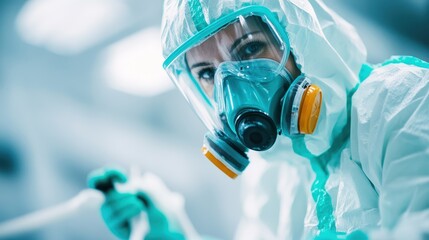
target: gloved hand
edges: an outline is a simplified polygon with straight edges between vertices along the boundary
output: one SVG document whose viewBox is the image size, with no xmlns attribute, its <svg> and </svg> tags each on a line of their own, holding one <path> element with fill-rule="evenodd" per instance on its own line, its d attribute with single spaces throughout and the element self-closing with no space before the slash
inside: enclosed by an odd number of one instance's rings
<svg viewBox="0 0 429 240">
<path fill-rule="evenodd" d="M 148 218 L 150 229 L 150 231 L 145 238 L 145 240 L 159 239 L 173 240 L 171 239 L 184 239 L 182 234 L 169 231 L 168 221 L 166 216 L 157 208 L 148 195 L 142 192 L 134 193 L 122 193 L 115 190 L 111 182 L 116 182 L 123 183 L 127 181 L 126 175 L 123 172 L 116 169 L 100 169 L 92 172 L 88 178 L 88 183 L 89 187 L 99 189 L 105 193 L 105 201 L 101 208 L 101 213 L 104 221 L 111 232 L 120 239 L 129 239 L 131 232 L 131 219 L 139 215 L 142 211 L 146 211 Z"/>
</svg>

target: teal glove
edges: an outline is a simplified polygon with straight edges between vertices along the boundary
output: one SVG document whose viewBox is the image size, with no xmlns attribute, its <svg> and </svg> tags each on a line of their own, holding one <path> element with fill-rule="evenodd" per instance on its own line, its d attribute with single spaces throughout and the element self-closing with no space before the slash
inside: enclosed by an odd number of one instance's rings
<svg viewBox="0 0 429 240">
<path fill-rule="evenodd" d="M 99 169 L 90 173 L 88 179 L 88 186 L 91 188 L 97 189 L 101 191 L 105 194 L 105 201 L 101 208 L 101 215 L 109 230 L 116 236 L 121 239 L 128 239 L 131 233 L 130 220 L 145 209 L 143 203 L 139 200 L 135 194 L 127 193 L 120 193 L 115 190 L 114 186 L 114 182 L 123 183 L 127 182 L 127 177 L 123 172 L 116 169 Z"/>
<path fill-rule="evenodd" d="M 139 215 L 142 211 L 146 211 L 147 213 L 150 229 L 150 231 L 145 238 L 145 240 L 163 239 L 169 240 L 178 239 L 185 239 L 182 234 L 169 231 L 169 226 L 167 218 L 153 203 L 145 193 L 139 192 L 135 194 L 129 193 L 120 193 L 115 190 L 112 182 L 118 182 L 123 183 L 127 181 L 126 175 L 121 171 L 114 169 L 101 169 L 93 172 L 89 175 L 88 182 L 89 187 L 103 191 L 105 194 L 105 201 L 101 208 L 101 214 L 105 223 L 111 232 L 120 239 L 129 239 L 131 232 L 131 227 L 130 223 L 131 219 Z"/>
<path fill-rule="evenodd" d="M 116 191 L 111 191 L 106 194 L 106 199 L 105 203 L 101 206 L 101 213 L 104 221 L 111 232 L 119 238 L 124 239 L 129 239 L 131 228 L 130 223 L 131 219 L 139 215 L 145 208 L 142 202 L 137 198 L 135 194 L 125 193 L 120 193 Z"/>
</svg>

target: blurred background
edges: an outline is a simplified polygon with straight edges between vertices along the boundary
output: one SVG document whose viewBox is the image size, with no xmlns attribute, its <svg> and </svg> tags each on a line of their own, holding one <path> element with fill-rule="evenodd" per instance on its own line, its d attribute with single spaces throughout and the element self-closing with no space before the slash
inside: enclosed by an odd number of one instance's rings
<svg viewBox="0 0 429 240">
<path fill-rule="evenodd" d="M 197 229 L 202 233 L 225 239 L 232 239 L 240 214 L 239 190 L 240 180 L 231 181 L 201 156 L 200 149 L 205 128 L 161 69 L 160 27 L 163 1 L 130 0 L 2 0 L 0 7 L 0 222 L 68 200 L 86 187 L 86 177 L 91 170 L 108 165 L 127 169 L 133 166 L 159 175 L 172 190 L 182 193 L 186 199 L 186 208 Z M 429 61 L 429 0 L 359 0 L 326 0 L 325 2 L 355 26 L 367 46 L 369 63 L 377 63 L 393 55 L 413 55 Z M 14 239 L 114 239 L 103 224 L 98 211 L 88 211 L 74 215 L 38 230 L 17 235 Z"/>
</svg>

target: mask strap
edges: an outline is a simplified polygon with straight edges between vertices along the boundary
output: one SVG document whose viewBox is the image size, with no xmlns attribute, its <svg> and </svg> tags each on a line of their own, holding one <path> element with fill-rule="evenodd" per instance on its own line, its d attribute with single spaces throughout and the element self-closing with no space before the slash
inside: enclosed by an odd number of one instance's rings
<svg viewBox="0 0 429 240">
<path fill-rule="evenodd" d="M 344 144 L 347 144 L 350 135 L 351 117 L 351 100 L 354 93 L 360 85 L 357 84 L 347 97 L 347 122 L 340 132 L 340 134 L 335 138 L 331 147 L 319 156 L 315 156 L 308 150 L 304 141 L 304 135 L 297 135 L 292 138 L 293 151 L 309 160 L 312 169 L 316 175 L 316 177 L 311 187 L 311 193 L 316 205 L 316 211 L 319 222 L 318 229 L 322 232 L 336 232 L 335 218 L 333 214 L 333 210 L 332 199 L 325 187 L 329 174 L 326 168 L 328 161 L 332 159 L 333 155 L 343 148 Z"/>
<path fill-rule="evenodd" d="M 201 3 L 199 0 L 188 0 L 189 8 L 191 17 L 194 24 L 197 30 L 197 31 L 201 31 L 204 28 L 208 26 L 208 24 L 205 19 L 204 13 L 202 8 Z"/>
<path fill-rule="evenodd" d="M 309 160 L 312 169 L 316 176 L 314 181 L 311 187 L 311 191 L 312 197 L 316 205 L 316 209 L 317 217 L 319 221 L 318 225 L 318 229 L 322 232 L 332 231 L 335 232 L 336 228 L 335 219 L 333 215 L 333 208 L 331 196 L 330 196 L 325 187 L 327 181 L 329 176 L 326 169 L 326 165 L 321 163 L 325 158 L 323 157 L 327 152 L 317 157 L 312 155 L 307 149 L 305 144 L 303 135 L 299 135 L 293 138 L 292 142 L 293 150 L 300 155 Z"/>
</svg>

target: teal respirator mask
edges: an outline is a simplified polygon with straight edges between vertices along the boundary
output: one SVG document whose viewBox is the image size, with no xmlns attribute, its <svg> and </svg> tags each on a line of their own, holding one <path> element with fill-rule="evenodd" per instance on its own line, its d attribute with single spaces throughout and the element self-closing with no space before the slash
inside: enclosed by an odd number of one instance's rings
<svg viewBox="0 0 429 240">
<path fill-rule="evenodd" d="M 164 63 L 164 67 L 209 130 L 205 136 L 202 150 L 204 155 L 221 170 L 231 178 L 235 178 L 243 172 L 249 163 L 247 155 L 248 150 L 265 151 L 272 147 L 279 135 L 290 137 L 302 134 L 311 134 L 315 129 L 319 115 L 322 98 L 321 89 L 315 86 L 303 73 L 294 78 L 286 66 L 290 51 L 286 33 L 271 12 L 264 7 L 248 7 L 221 18 L 198 33 L 184 44 L 183 49 L 176 50 Z"/>
</svg>

